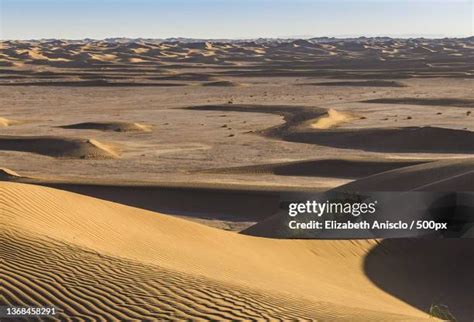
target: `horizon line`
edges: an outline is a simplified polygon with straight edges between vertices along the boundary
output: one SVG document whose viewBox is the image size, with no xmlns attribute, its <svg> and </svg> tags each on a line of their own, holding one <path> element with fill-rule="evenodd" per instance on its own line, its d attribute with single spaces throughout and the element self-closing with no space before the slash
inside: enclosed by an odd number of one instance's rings
<svg viewBox="0 0 474 322">
<path fill-rule="evenodd" d="M 53 37 L 49 38 L 47 37 L 35 38 L 37 37 L 29 38 L 2 38 L 0 35 L 0 41 L 34 41 L 55 40 L 76 41 L 87 40 L 102 41 L 115 39 L 136 40 L 162 40 L 179 39 L 205 41 L 219 41 L 223 40 L 236 41 L 247 41 L 263 39 L 270 40 L 295 40 L 328 39 L 358 39 L 362 38 L 373 39 L 379 38 L 402 39 L 429 39 L 433 40 L 440 39 L 464 39 L 474 37 L 474 33 L 470 35 L 432 35 L 428 34 L 412 35 L 345 35 L 323 36 L 281 36 L 267 37 L 263 36 L 251 37 L 214 37 L 210 38 L 200 37 L 172 36 L 174 37 L 146 37 L 142 36 L 138 37 L 122 36 L 112 36 L 104 38 L 87 37 L 79 38 L 59 38 Z"/>
</svg>

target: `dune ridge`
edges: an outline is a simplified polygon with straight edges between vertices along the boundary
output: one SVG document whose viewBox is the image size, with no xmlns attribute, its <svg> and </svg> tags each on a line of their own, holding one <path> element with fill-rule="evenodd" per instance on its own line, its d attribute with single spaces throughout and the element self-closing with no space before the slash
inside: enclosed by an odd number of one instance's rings
<svg viewBox="0 0 474 322">
<path fill-rule="evenodd" d="M 14 180 L 20 178 L 22 177 L 16 172 L 7 168 L 0 167 L 0 180 Z"/>
<path fill-rule="evenodd" d="M 151 132 L 151 126 L 139 123 L 133 122 L 122 122 L 116 121 L 114 122 L 86 122 L 67 125 L 61 126 L 59 127 L 66 129 L 88 129 L 104 131 L 125 132 Z"/>
<path fill-rule="evenodd" d="M 264 136 L 292 142 L 314 144 L 345 149 L 358 149 L 366 151 L 387 152 L 416 152 L 457 153 L 474 154 L 474 132 L 467 130 L 445 128 L 430 126 L 355 128 L 330 128 L 347 120 L 347 115 L 332 111 L 332 117 L 324 108 L 295 105 L 259 105 L 237 104 L 228 104 L 226 105 L 200 105 L 188 107 L 186 109 L 202 111 L 229 111 L 276 114 L 283 116 L 285 123 L 261 130 L 256 133 Z M 315 119 L 323 120 L 322 128 L 313 128 L 309 126 Z"/>
<path fill-rule="evenodd" d="M 102 143 L 94 139 L 86 139 L 72 138 L 53 136 L 0 136 L 0 150 L 26 152 L 34 153 L 57 158 L 94 159 L 110 159 L 119 157 L 118 152 L 115 148 Z"/>
<path fill-rule="evenodd" d="M 183 318 L 217 318 L 223 314 L 232 319 L 245 319 L 269 316 L 280 318 L 338 319 L 389 320 L 415 320 L 427 318 L 426 314 L 395 298 L 371 284 L 361 269 L 365 254 L 377 245 L 377 241 L 283 241 L 254 238 L 207 227 L 176 218 L 49 188 L 9 182 L 0 182 L 0 202 L 2 206 L 2 248 L 23 250 L 13 258 L 17 265 L 2 263 L 2 272 L 7 278 L 7 303 L 24 304 L 32 297 L 42 304 L 59 306 L 69 316 L 130 318 L 160 316 L 178 320 Z M 24 251 L 31 255 L 30 262 L 22 258 Z M 125 293 L 117 290 L 118 285 L 123 285 Z M 76 274 L 66 273 L 84 267 Z M 53 261 L 45 261 L 42 254 Z"/>
</svg>

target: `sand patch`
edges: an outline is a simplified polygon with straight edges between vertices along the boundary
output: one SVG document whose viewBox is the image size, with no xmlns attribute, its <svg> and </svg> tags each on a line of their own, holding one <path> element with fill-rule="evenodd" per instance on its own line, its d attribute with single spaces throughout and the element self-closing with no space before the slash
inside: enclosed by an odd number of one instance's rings
<svg viewBox="0 0 474 322">
<path fill-rule="evenodd" d="M 114 148 L 108 145 L 99 142 L 93 139 L 84 139 L 60 137 L 42 137 L 12 136 L 0 136 L 0 150 L 26 152 L 34 153 L 59 158 L 90 159 L 110 159 L 118 157 L 118 151 Z"/>
<path fill-rule="evenodd" d="M 150 125 L 146 125 L 138 123 L 126 122 L 83 122 L 85 123 L 80 123 L 62 126 L 60 128 L 69 129 L 88 129 L 104 131 L 125 132 L 149 132 L 153 129 Z"/>
<path fill-rule="evenodd" d="M 338 111 L 334 109 L 329 109 L 326 116 L 321 117 L 311 124 L 311 128 L 318 129 L 328 129 L 332 128 L 337 127 L 343 124 L 348 123 L 359 118 L 355 115 L 351 113 Z"/>
<path fill-rule="evenodd" d="M 21 122 L 13 120 L 1 117 L 0 118 L 0 127 L 6 127 L 18 124 Z"/>
</svg>

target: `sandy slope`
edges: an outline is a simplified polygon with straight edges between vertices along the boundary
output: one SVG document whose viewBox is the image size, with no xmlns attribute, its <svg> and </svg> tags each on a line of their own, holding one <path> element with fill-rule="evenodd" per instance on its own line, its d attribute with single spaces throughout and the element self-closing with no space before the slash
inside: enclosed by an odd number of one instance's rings
<svg viewBox="0 0 474 322">
<path fill-rule="evenodd" d="M 274 240 L 245 236 L 219 230 L 167 216 L 54 189 L 23 184 L 0 183 L 0 202 L 2 209 L 2 247 L 7 261 L 2 262 L 2 273 L 6 279 L 6 299 L 8 303 L 22 304 L 33 303 L 55 305 L 64 310 L 68 316 L 96 318 L 142 319 L 147 317 L 185 319 L 196 318 L 226 319 L 299 318 L 354 320 L 416 320 L 426 317 L 424 313 L 379 289 L 365 275 L 362 269 L 364 258 L 378 243 L 374 241 L 316 241 Z"/>
</svg>

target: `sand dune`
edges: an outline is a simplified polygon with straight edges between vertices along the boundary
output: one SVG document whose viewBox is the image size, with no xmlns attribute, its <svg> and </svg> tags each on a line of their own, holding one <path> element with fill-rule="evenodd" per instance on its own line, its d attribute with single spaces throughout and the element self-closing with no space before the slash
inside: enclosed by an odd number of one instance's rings
<svg viewBox="0 0 474 322">
<path fill-rule="evenodd" d="M 313 123 L 312 121 L 311 127 L 317 129 L 328 129 L 333 128 L 345 123 L 348 123 L 361 117 L 359 117 L 351 113 L 338 111 L 334 109 L 329 109 L 326 116 L 318 117 Z"/>
<path fill-rule="evenodd" d="M 0 168 L 0 180 L 5 180 L 12 181 L 17 179 L 20 178 L 20 175 L 14 171 L 6 168 Z"/>
<path fill-rule="evenodd" d="M 433 305 L 437 296 L 446 305 L 453 316 L 460 320 L 469 320 L 474 314 L 473 308 L 469 303 L 470 299 L 469 290 L 474 287 L 474 281 L 471 275 L 472 268 L 474 264 L 472 257 L 466 254 L 472 251 L 474 240 L 469 238 L 461 239 L 438 240 L 428 239 L 389 239 L 381 241 L 379 245 L 366 255 L 364 262 L 364 270 L 368 277 L 383 289 L 414 305 L 419 308 L 427 308 Z M 474 159 L 448 160 L 406 167 L 367 177 L 339 187 L 334 190 L 345 191 L 442 191 L 446 192 L 461 191 L 474 191 Z M 282 238 L 292 235 L 283 224 L 288 217 L 284 210 L 241 232 L 245 235 L 273 238 Z M 459 288 L 459 280 L 466 284 L 466 288 Z M 436 268 L 444 267 L 448 269 L 437 270 Z M 441 263 L 450 263 L 453 265 L 445 265 Z M 469 201 L 465 205 L 473 205 Z M 424 278 L 420 279 L 421 274 Z"/>
<path fill-rule="evenodd" d="M 6 118 L 0 117 L 0 127 L 5 127 L 17 124 L 21 123 L 19 121 L 11 120 Z"/>
<path fill-rule="evenodd" d="M 300 161 L 266 164 L 227 168 L 212 169 L 199 171 L 200 172 L 209 173 L 264 174 L 271 174 L 287 176 L 307 176 L 354 179 L 408 166 L 425 163 L 430 161 L 418 160 L 394 160 L 354 159 L 317 159 L 319 160 Z"/>
<path fill-rule="evenodd" d="M 113 40 L 95 41 L 91 40 L 58 42 L 54 40 L 34 41 L 3 41 L 0 45 L 0 65 L 8 67 L 31 67 L 33 71 L 39 67 L 53 71 L 58 68 L 76 70 L 80 68 L 102 75 L 110 73 L 112 69 L 127 68 L 126 73 L 134 80 L 129 84 L 137 84 L 143 81 L 143 74 L 132 74 L 144 67 L 165 66 L 170 69 L 181 70 L 183 66 L 218 67 L 232 66 L 237 68 L 219 71 L 212 71 L 212 75 L 271 77 L 327 77 L 333 79 L 368 79 L 367 83 L 347 84 L 351 86 L 399 86 L 384 80 L 391 79 L 430 78 L 436 77 L 449 78 L 472 78 L 472 52 L 473 42 L 471 38 L 459 39 L 392 39 L 386 38 L 340 39 L 315 38 L 307 40 L 293 40 L 223 41 L 149 40 L 145 43 L 140 40 Z M 149 68 L 149 79 L 155 79 L 156 68 Z M 211 77 L 209 71 L 194 72 L 205 78 Z M 71 82 L 68 86 L 98 86 Z M 346 86 L 342 83 L 335 83 L 328 86 Z M 186 80 L 178 74 L 174 80 Z M 117 84 L 100 85 L 105 86 L 126 86 Z M 2 81 L 2 85 L 16 84 Z M 48 86 L 44 83 L 39 85 Z"/>
<path fill-rule="evenodd" d="M 363 178 L 335 188 L 332 190 L 343 192 L 354 192 L 358 193 L 366 191 L 370 192 L 391 191 L 421 191 L 464 192 L 474 191 L 474 159 L 458 159 L 433 162 L 398 168 Z M 288 216 L 285 211 L 280 211 L 275 214 L 252 226 L 241 232 L 253 236 L 275 238 L 286 238 L 296 235 L 287 226 Z M 307 238 L 310 236 L 315 237 L 310 233 L 306 236 L 304 232 L 299 232 L 298 237 Z"/>
<path fill-rule="evenodd" d="M 125 132 L 151 132 L 151 126 L 138 123 L 126 122 L 83 122 L 85 123 L 80 123 L 62 126 L 60 128 L 71 129 L 88 129 L 104 131 Z"/>
<path fill-rule="evenodd" d="M 371 190 L 372 191 L 408 191 L 412 190 L 431 191 L 474 191 L 474 159 L 447 160 L 415 165 L 376 174 L 336 188 L 344 190 L 357 191 Z"/>
<path fill-rule="evenodd" d="M 240 231 L 271 215 L 277 211 L 279 206 L 280 195 L 288 193 L 287 190 L 268 187 L 264 187 L 217 185 L 196 184 L 177 185 L 163 183 L 123 182 L 99 180 L 86 181 L 82 180 L 54 180 L 35 177 L 22 176 L 11 170 L 3 168 L 0 177 L 0 181 L 11 181 L 55 188 L 143 209 L 159 212 L 169 213 L 184 218 L 222 229 L 234 231 Z"/>
<path fill-rule="evenodd" d="M 28 152 L 59 158 L 99 159 L 109 159 L 118 157 L 118 153 L 115 149 L 96 140 L 92 139 L 84 139 L 60 137 L 50 136 L 52 137 L 16 136 L 0 136 L 0 150 L 11 151 Z"/>
<path fill-rule="evenodd" d="M 1 263 L 5 278 L 5 299 L 8 304 L 25 305 L 31 303 L 56 306 L 62 310 L 60 317 L 119 319 L 231 319 L 285 319 L 300 318 L 330 320 L 416 320 L 427 318 L 427 314 L 405 303 L 404 293 L 394 297 L 373 284 L 363 271 L 364 257 L 378 247 L 376 241 L 284 241 L 255 238 L 210 228 L 175 218 L 48 188 L 14 183 L 2 182 L 0 186 L 0 201 L 5 209 L 2 213 L 2 244 L 9 260 Z M 407 256 L 402 253 L 389 258 L 403 259 Z M 427 256 L 415 251 L 417 243 L 413 242 L 415 256 Z M 393 280 L 402 280 L 404 276 L 392 276 Z M 463 282 L 464 274 L 456 279 Z"/>
<path fill-rule="evenodd" d="M 368 151 L 391 152 L 424 152 L 447 153 L 463 153 L 470 154 L 474 153 L 474 131 L 434 127 L 430 126 L 420 127 L 378 128 L 355 128 L 331 129 L 330 127 L 345 122 L 348 118 L 347 114 L 335 111 L 331 112 L 317 107 L 282 105 L 248 105 L 228 104 L 226 105 L 210 105 L 194 106 L 186 108 L 191 110 L 212 111 L 218 110 L 223 111 L 254 112 L 275 114 L 284 116 L 285 123 L 262 130 L 258 133 L 264 136 L 294 142 L 307 143 L 346 149 L 358 149 Z M 320 128 L 315 128 L 307 125 L 313 123 L 315 119 L 319 119 L 320 124 L 316 123 Z"/>
</svg>

